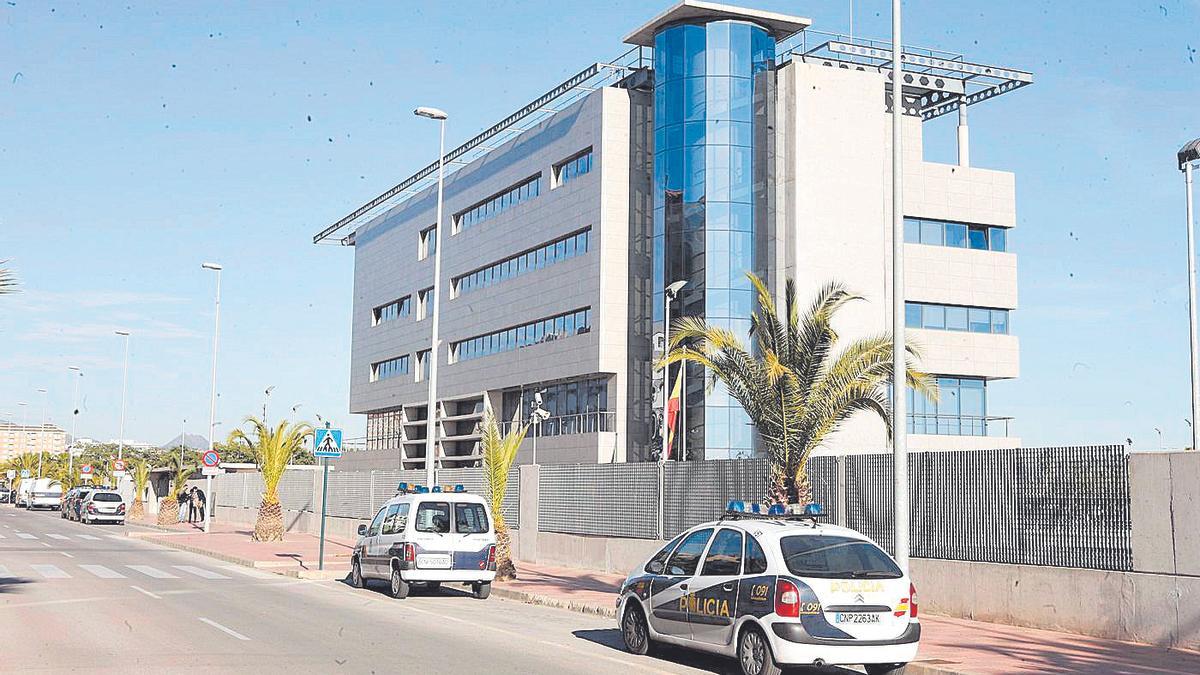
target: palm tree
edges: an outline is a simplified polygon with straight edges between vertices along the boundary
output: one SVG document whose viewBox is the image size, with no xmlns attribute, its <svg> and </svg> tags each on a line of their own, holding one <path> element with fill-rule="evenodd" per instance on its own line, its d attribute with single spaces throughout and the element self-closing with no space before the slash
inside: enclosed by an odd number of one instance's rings
<svg viewBox="0 0 1200 675">
<path fill-rule="evenodd" d="M 129 514 L 130 520 L 139 520 L 145 517 L 145 507 L 143 497 L 150 478 L 150 464 L 146 459 L 141 458 L 132 461 L 132 476 L 135 488 L 134 493 L 134 499 Z"/>
<path fill-rule="evenodd" d="M 15 274 L 10 269 L 2 266 L 9 260 L 0 260 L 0 295 L 5 294 L 13 293 L 17 292 L 18 284 Z"/>
<path fill-rule="evenodd" d="M 278 484 L 292 458 L 302 451 L 304 440 L 314 432 L 308 423 L 291 424 L 284 419 L 273 430 L 262 420 L 249 415 L 244 421 L 250 428 L 253 438 L 241 429 L 235 429 L 228 437 L 228 443 L 239 445 L 253 452 L 264 483 L 264 490 L 253 537 L 257 541 L 279 541 L 283 539 L 283 522 L 282 511 L 277 492 Z"/>
<path fill-rule="evenodd" d="M 482 424 L 482 462 L 486 495 L 490 505 L 495 525 L 497 543 L 496 548 L 497 578 L 502 580 L 515 579 L 517 575 L 511 556 L 511 544 L 510 533 L 502 514 L 502 509 L 510 470 L 529 426 L 515 428 L 507 434 L 503 434 L 493 413 L 490 409 L 485 412 Z"/>
<path fill-rule="evenodd" d="M 850 302 L 863 299 L 835 281 L 822 287 L 805 315 L 799 315 L 794 280 L 786 280 L 785 305 L 781 314 L 765 283 L 753 273 L 746 274 L 757 291 L 758 309 L 750 318 L 754 352 L 748 351 L 733 333 L 692 316 L 678 319 L 672 325 L 670 349 L 662 364 L 689 361 L 705 366 L 711 375 L 710 386 L 721 380 L 746 412 L 755 427 L 772 465 L 767 500 L 776 503 L 808 503 L 813 497 L 806 464 L 811 453 L 850 416 L 861 411 L 873 412 L 884 421 L 889 438 L 891 430 L 888 390 L 892 373 L 892 337 L 886 333 L 859 339 L 838 350 L 838 335 L 832 324 L 835 314 Z M 936 380 L 912 366 L 919 355 L 913 344 L 908 344 L 907 384 L 920 394 L 937 399 Z"/>
<path fill-rule="evenodd" d="M 176 454 L 172 453 L 167 461 L 167 466 L 172 472 L 169 494 L 163 498 L 160 504 L 157 520 L 158 525 L 174 525 L 178 520 L 180 504 L 178 499 L 186 486 L 186 482 L 196 468 L 182 459 Z"/>
</svg>

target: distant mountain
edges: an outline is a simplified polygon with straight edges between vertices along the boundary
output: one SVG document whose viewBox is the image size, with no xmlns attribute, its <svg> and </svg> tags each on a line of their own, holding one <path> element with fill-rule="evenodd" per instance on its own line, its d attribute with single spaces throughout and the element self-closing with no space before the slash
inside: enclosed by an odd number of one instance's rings
<svg viewBox="0 0 1200 675">
<path fill-rule="evenodd" d="M 197 434 L 187 434 L 186 439 L 185 446 L 192 449 L 207 448 L 208 444 L 204 436 Z M 177 435 L 166 443 L 158 446 L 162 448 L 178 448 L 181 441 L 181 435 Z"/>
</svg>

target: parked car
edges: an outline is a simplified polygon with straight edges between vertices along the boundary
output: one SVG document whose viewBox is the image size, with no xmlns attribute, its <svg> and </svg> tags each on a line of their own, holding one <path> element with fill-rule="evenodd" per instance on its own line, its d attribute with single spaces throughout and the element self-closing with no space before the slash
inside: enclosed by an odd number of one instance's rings
<svg viewBox="0 0 1200 675">
<path fill-rule="evenodd" d="M 60 509 L 63 489 L 59 481 L 47 478 L 40 478 L 29 482 L 31 486 L 25 504 L 29 510 L 44 508 L 51 509 Z M 24 486 L 25 480 L 21 485 Z"/>
<path fill-rule="evenodd" d="M 748 512 L 736 501 L 722 519 L 693 527 L 669 542 L 624 582 L 617 603 L 617 618 L 627 650 L 642 655 L 665 643 L 737 658 L 744 675 L 779 675 L 782 666 L 863 664 L 869 675 L 900 672 L 916 655 L 920 634 L 914 585 L 889 555 L 863 534 L 847 528 L 818 523 L 813 513 L 788 513 L 778 506 L 771 515 Z"/>
<path fill-rule="evenodd" d="M 496 571 L 495 547 L 496 542 L 492 516 L 485 500 L 479 496 L 466 493 L 461 487 L 430 489 L 401 483 L 397 494 L 382 507 L 369 525 L 361 525 L 358 530 L 359 537 L 351 558 L 351 584 L 359 588 L 365 587 L 369 579 L 387 579 L 392 597 L 406 598 L 414 584 L 436 590 L 443 583 L 469 584 L 476 599 L 488 598 Z"/>
<path fill-rule="evenodd" d="M 0 488 L 0 504 L 6 503 L 10 500 L 12 492 L 10 488 L 6 486 Z"/>
<path fill-rule="evenodd" d="M 121 495 L 114 490 L 98 489 L 89 492 L 80 502 L 79 515 L 80 520 L 86 524 L 105 522 L 123 524 L 125 520 L 127 507 Z"/>
</svg>

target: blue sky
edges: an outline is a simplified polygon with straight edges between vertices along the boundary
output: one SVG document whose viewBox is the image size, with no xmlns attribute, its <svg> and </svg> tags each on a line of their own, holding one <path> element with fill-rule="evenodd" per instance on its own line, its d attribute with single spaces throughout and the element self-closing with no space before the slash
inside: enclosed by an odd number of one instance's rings
<svg viewBox="0 0 1200 675">
<path fill-rule="evenodd" d="M 126 437 L 158 443 L 177 435 L 183 418 L 194 433 L 207 423 L 213 279 L 199 264 L 206 259 L 224 263 L 219 417 L 222 434 L 246 414 L 262 410 L 263 391 L 272 384 L 271 415 L 320 413 L 359 435 L 364 423 L 346 414 L 352 250 L 311 245 L 311 234 L 435 158 L 436 142 L 430 124 L 409 114 L 416 105 L 435 105 L 452 112 L 447 144 L 462 142 L 593 61 L 622 53 L 621 37 L 668 4 L 628 0 L 423 3 L 81 3 L 12 1 L 0 2 L 0 255 L 21 275 L 23 293 L 0 300 L 0 419 L 27 400 L 31 422 L 40 416 L 39 387 L 48 388 L 48 419 L 68 425 L 71 389 L 67 365 L 83 366 L 80 436 L 116 437 L 120 403 L 122 343 L 114 328 L 133 330 Z M 904 40 L 1036 72 L 1036 85 L 972 109 L 972 164 L 1017 173 L 1019 224 L 1010 244 L 1020 255 L 1020 308 L 1011 319 L 1022 344 L 1022 378 L 991 388 L 990 413 L 1018 417 L 1015 430 L 1028 444 L 1122 442 L 1148 447 L 1183 444 L 1188 437 L 1187 320 L 1182 178 L 1172 163 L 1175 149 L 1200 133 L 1200 3 L 1196 0 L 1034 2 L 908 2 Z M 844 31 L 848 1 L 761 1 L 742 4 L 813 17 L 815 30 Z M 856 34 L 887 38 L 890 2 L 856 1 Z M 927 158 L 943 162 L 953 157 L 952 120 L 927 125 Z"/>
</svg>

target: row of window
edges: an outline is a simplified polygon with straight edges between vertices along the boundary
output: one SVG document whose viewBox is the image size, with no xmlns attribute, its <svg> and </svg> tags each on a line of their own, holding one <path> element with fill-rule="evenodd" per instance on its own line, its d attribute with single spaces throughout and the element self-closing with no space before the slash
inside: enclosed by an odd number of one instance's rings
<svg viewBox="0 0 1200 675">
<path fill-rule="evenodd" d="M 589 173 L 592 167 L 592 148 L 588 149 L 576 156 L 554 167 L 555 185 L 561 185 L 579 176 Z"/>
<path fill-rule="evenodd" d="M 539 425 L 538 436 L 549 436 L 608 431 L 608 416 L 601 414 L 609 412 L 608 399 L 608 376 L 595 376 L 557 382 L 552 384 L 528 386 L 503 392 L 502 401 L 502 420 L 523 422 L 528 421 L 535 407 L 535 396 L 541 394 L 542 408 L 551 416 Z"/>
<path fill-rule="evenodd" d="M 373 363 L 371 367 L 371 381 L 377 381 L 391 378 L 409 372 L 409 354 L 379 362 Z"/>
<path fill-rule="evenodd" d="M 905 302 L 905 327 L 978 333 L 1009 334 L 1009 310 L 945 305 L 925 303 Z"/>
<path fill-rule="evenodd" d="M 451 362 L 464 361 L 509 351 L 531 345 L 588 332 L 591 326 L 591 308 L 584 308 L 579 310 L 479 336 L 451 344 Z"/>
<path fill-rule="evenodd" d="M 411 296 L 404 296 L 404 297 L 373 309 L 373 325 L 377 325 L 385 322 L 409 315 L 411 310 Z"/>
<path fill-rule="evenodd" d="M 589 247 L 590 228 L 530 250 L 459 277 L 452 279 L 452 296 L 456 297 L 463 293 L 493 285 L 524 274 L 586 253 Z"/>
<path fill-rule="evenodd" d="M 1007 251 L 1007 228 L 969 224 L 965 223 L 924 218 L 906 217 L 904 221 L 904 239 L 906 243 L 915 243 L 931 245 L 997 251 L 1002 252 Z"/>
<path fill-rule="evenodd" d="M 907 389 L 908 421 L 908 431 L 915 434 L 988 436 L 987 421 L 987 395 L 986 380 L 978 378 L 937 377 L 939 394 L 936 402 L 922 395 L 917 395 L 911 387 Z"/>
<path fill-rule="evenodd" d="M 409 503 L 398 503 L 380 509 L 370 525 L 367 533 L 367 537 L 403 534 L 406 530 L 411 506 Z M 450 502 L 423 502 L 418 505 L 414 526 L 417 532 L 447 533 L 451 532 Z M 490 532 L 490 527 L 483 504 L 456 501 L 453 505 L 454 515 L 454 532 L 461 534 L 480 534 Z"/>
<path fill-rule="evenodd" d="M 539 196 L 541 188 L 541 173 L 501 192 L 454 216 L 455 229 L 456 233 L 474 226 L 491 218 L 505 211 L 514 206 Z"/>
</svg>

